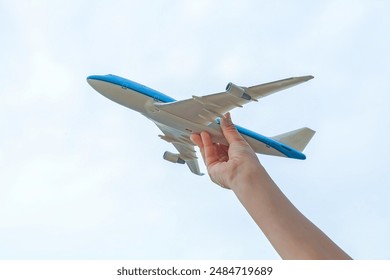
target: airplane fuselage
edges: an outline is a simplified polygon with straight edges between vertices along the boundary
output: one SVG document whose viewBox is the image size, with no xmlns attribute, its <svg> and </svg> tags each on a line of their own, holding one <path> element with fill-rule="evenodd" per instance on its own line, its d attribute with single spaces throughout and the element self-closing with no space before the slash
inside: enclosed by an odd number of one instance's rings
<svg viewBox="0 0 390 280">
<path fill-rule="evenodd" d="M 176 100 L 164 94 L 145 86 L 129 80 L 113 75 L 99 76 L 97 75 L 88 77 L 88 82 L 94 89 L 107 98 L 117 103 L 140 113 L 157 124 L 166 127 L 167 130 L 175 130 L 181 133 L 180 134 L 188 136 L 193 133 L 199 133 L 202 131 L 207 131 L 213 136 L 213 140 L 220 143 L 227 144 L 218 124 L 207 126 L 190 121 L 171 114 L 156 107 L 155 104 L 162 103 L 175 102 Z"/>
</svg>

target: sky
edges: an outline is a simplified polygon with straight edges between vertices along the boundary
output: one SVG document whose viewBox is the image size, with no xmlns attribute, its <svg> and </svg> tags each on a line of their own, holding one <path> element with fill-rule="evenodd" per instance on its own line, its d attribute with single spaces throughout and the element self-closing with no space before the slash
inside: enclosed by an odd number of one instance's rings
<svg viewBox="0 0 390 280">
<path fill-rule="evenodd" d="M 390 136 L 390 79 L 389 1 L 369 1 L 257 1 L 251 0 L 229 1 L 114 1 L 62 0 L 10 1 L 0 0 L 0 82 L 0 259 L 281 259 L 231 191 L 215 186 L 207 176 L 194 176 L 187 167 L 162 160 L 164 151 L 175 152 L 174 147 L 158 138 L 159 129 L 144 117 L 101 96 L 87 84 L 86 77 L 93 74 L 115 74 L 146 85 L 178 100 L 223 91 L 227 83 L 250 86 L 294 76 L 313 75 L 315 79 L 232 111 L 233 121 L 260 134 L 271 136 L 306 126 L 318 131 L 304 152 L 308 158 L 304 161 L 258 155 L 260 160 L 277 184 L 298 209 L 355 259 L 390 259 L 390 203 L 389 150 L 386 143 Z"/>
</svg>

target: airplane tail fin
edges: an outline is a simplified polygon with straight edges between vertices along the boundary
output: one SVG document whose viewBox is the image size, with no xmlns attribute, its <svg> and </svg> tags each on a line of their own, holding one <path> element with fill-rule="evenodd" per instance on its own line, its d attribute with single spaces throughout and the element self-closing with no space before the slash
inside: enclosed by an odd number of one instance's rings
<svg viewBox="0 0 390 280">
<path fill-rule="evenodd" d="M 305 127 L 306 128 L 302 128 L 285 133 L 271 137 L 271 138 L 289 146 L 297 150 L 302 152 L 315 134 L 315 131 L 309 128 Z"/>
</svg>

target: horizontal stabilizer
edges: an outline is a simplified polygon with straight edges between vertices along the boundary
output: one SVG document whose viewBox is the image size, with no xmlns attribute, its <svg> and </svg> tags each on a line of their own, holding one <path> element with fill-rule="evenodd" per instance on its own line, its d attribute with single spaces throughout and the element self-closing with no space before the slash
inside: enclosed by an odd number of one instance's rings
<svg viewBox="0 0 390 280">
<path fill-rule="evenodd" d="M 306 128 L 301 128 L 296 130 L 285 133 L 272 137 L 272 139 L 276 140 L 297 150 L 302 152 L 312 138 L 315 133 L 315 131 L 309 128 L 305 127 Z"/>
</svg>

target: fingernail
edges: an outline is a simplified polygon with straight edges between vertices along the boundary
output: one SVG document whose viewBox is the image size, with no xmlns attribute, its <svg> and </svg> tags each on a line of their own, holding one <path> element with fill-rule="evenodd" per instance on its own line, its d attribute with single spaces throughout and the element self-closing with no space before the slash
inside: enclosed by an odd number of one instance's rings
<svg viewBox="0 0 390 280">
<path fill-rule="evenodd" d="M 222 125 L 227 126 L 233 125 L 232 124 L 232 122 L 230 112 L 229 112 L 225 114 L 225 118 L 221 119 L 221 121 Z"/>
</svg>

